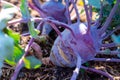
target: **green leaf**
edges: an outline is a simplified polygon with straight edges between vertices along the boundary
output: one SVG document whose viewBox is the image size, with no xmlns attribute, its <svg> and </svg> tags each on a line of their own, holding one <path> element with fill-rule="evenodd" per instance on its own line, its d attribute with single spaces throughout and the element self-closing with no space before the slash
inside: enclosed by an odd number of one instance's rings
<svg viewBox="0 0 120 80">
<path fill-rule="evenodd" d="M 3 67 L 3 63 L 6 58 L 9 57 L 13 54 L 14 40 L 6 34 L 1 31 L 7 26 L 7 24 L 8 20 L 12 19 L 14 15 L 14 13 L 18 11 L 16 8 L 17 7 L 15 7 L 10 4 L 2 4 L 2 8 L 0 14 L 0 77 L 2 73 L 1 67 L 2 68 Z"/>
<path fill-rule="evenodd" d="M 11 37 L 14 41 L 14 50 L 12 54 L 5 59 L 6 63 L 12 66 L 15 66 L 19 60 L 22 56 L 24 52 L 23 51 L 21 47 L 19 45 L 20 38 L 20 34 L 19 34 L 15 32 L 14 32 L 10 29 L 5 28 L 4 31 L 5 33 Z"/>
<path fill-rule="evenodd" d="M 12 38 L 0 31 L 0 68 L 2 68 L 3 62 L 6 58 L 10 57 L 13 53 L 13 50 L 14 42 Z"/>
<path fill-rule="evenodd" d="M 0 32 L 0 58 L 3 58 L 4 59 L 10 56 L 11 56 L 12 52 L 13 54 L 14 41 L 12 38 L 2 32 Z"/>
<path fill-rule="evenodd" d="M 21 0 L 21 6 L 20 7 L 23 19 L 28 20 L 29 20 L 30 16 L 28 8 L 28 5 L 27 0 Z"/>
<path fill-rule="evenodd" d="M 32 37 L 36 37 L 38 33 L 38 32 L 39 31 L 35 30 L 34 25 L 34 21 L 32 21 L 30 19 L 31 17 L 29 12 L 27 0 L 21 0 L 21 6 L 20 7 L 23 19 L 28 20 L 29 20 L 31 21 L 28 21 L 28 23 L 29 31 L 32 36 Z"/>
<path fill-rule="evenodd" d="M 17 65 L 16 64 L 16 62 L 12 60 L 6 59 L 5 58 L 5 62 L 10 65 L 13 66 Z"/>
<path fill-rule="evenodd" d="M 100 2 L 100 0 L 88 0 L 88 4 L 89 4 L 95 7 L 96 8 L 100 8 L 101 7 Z"/>
<path fill-rule="evenodd" d="M 37 37 L 37 36 L 39 33 L 39 31 L 34 28 L 34 21 L 30 21 L 28 22 L 29 30 L 29 31 L 31 35 L 33 38 Z"/>
<path fill-rule="evenodd" d="M 13 60 L 17 63 L 21 57 L 22 57 L 24 53 L 23 49 L 19 46 L 14 46 L 14 49 Z"/>
<path fill-rule="evenodd" d="M 24 53 L 22 48 L 18 45 L 14 46 L 14 51 L 12 55 L 10 56 L 5 60 L 6 62 L 7 63 L 12 66 L 15 66 L 19 60 L 23 55 L 23 53 Z"/>
<path fill-rule="evenodd" d="M 14 13 L 18 11 L 15 7 L 10 7 L 12 8 L 4 8 L 3 10 L 3 7 L 0 13 L 0 26 L 1 24 L 0 29 L 1 30 L 3 30 L 7 25 L 7 21 L 13 18 L 14 14 Z"/>
<path fill-rule="evenodd" d="M 24 61 L 23 59 L 25 67 L 28 69 L 36 69 L 40 67 L 42 63 L 41 62 L 41 61 L 33 56 L 29 56 L 25 58 L 24 57 Z"/>
<path fill-rule="evenodd" d="M 19 43 L 20 39 L 20 34 L 15 32 L 14 32 L 10 29 L 5 28 L 4 31 L 6 34 L 14 39 L 14 43 L 17 44 Z"/>
<path fill-rule="evenodd" d="M 24 52 L 22 48 L 18 46 L 14 46 L 14 54 L 12 56 L 14 57 L 12 57 L 15 62 L 18 62 L 21 57 L 22 57 Z"/>
</svg>

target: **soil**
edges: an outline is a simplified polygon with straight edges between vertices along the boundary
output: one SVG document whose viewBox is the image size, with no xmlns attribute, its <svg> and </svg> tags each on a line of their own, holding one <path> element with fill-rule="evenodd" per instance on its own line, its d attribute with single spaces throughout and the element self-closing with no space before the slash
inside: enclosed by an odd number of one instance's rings
<svg viewBox="0 0 120 80">
<path fill-rule="evenodd" d="M 31 70 L 24 68 L 22 68 L 17 78 L 17 80 L 70 80 L 71 77 L 73 72 L 74 68 L 64 68 L 56 66 L 53 66 L 43 65 L 38 69 L 32 69 L 34 70 L 30 69 Z M 93 68 L 104 71 L 105 72 L 109 74 L 114 77 L 114 80 L 120 80 L 120 65 L 119 65 L 120 63 L 114 62 L 115 63 L 111 62 L 100 62 L 94 61 L 90 61 L 88 62 L 82 65 L 84 65 L 88 67 Z M 102 75 L 92 72 L 81 69 L 78 77 L 77 80 L 110 80 Z M 55 39 L 57 36 L 55 32 L 53 31 L 52 30 L 49 36 L 49 39 L 48 39 L 46 44 L 40 43 L 38 44 L 41 46 L 42 50 L 43 54 L 44 52 L 44 57 L 45 57 L 49 56 L 51 48 Z M 14 67 L 10 66 L 7 64 L 4 65 L 6 66 L 2 68 L 2 75 L 0 79 L 1 80 L 10 80 L 10 78 L 12 75 L 14 71 Z M 14 25 L 8 26 L 10 28 L 14 31 L 19 33 L 22 34 L 28 31 L 27 25 L 25 24 L 18 24 Z M 21 36 L 21 42 L 20 42 L 22 47 L 25 48 L 30 38 L 30 36 Z M 19 6 L 19 4 L 20 2 L 16 0 L 5 0 L 8 1 L 14 4 Z M 98 55 L 95 57 L 101 57 L 108 58 L 112 57 L 119 58 L 116 56 L 99 55 Z M 38 13 L 32 10 L 32 15 L 35 16 L 39 16 Z M 16 18 L 21 17 L 21 16 L 22 15 L 18 14 L 14 17 Z M 61 31 L 64 30 L 60 28 Z M 24 27 L 25 26 L 27 27 Z"/>
</svg>

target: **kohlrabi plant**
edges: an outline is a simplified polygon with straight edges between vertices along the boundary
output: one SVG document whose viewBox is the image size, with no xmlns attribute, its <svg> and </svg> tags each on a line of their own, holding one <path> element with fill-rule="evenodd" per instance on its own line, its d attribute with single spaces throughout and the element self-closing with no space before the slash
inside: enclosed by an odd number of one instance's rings
<svg viewBox="0 0 120 80">
<path fill-rule="evenodd" d="M 61 2 L 53 0 L 50 0 L 46 2 L 41 5 L 39 1 L 40 0 L 31 0 L 31 2 L 29 2 L 29 6 L 37 11 L 38 11 L 38 12 L 42 18 L 50 17 L 61 22 L 67 23 L 66 10 L 66 6 L 61 3 Z M 52 29 L 50 25 L 46 23 L 44 23 L 43 27 L 42 34 L 44 34 L 48 35 L 49 33 Z M 57 15 L 58 13 L 59 15 L 60 16 Z"/>
<path fill-rule="evenodd" d="M 4 23 L 5 26 L 1 27 L 0 28 L 0 36 L 4 37 L 4 39 L 10 39 L 11 42 L 7 42 L 11 45 L 8 46 L 11 46 L 10 50 L 11 54 L 15 52 L 11 52 L 12 51 L 15 44 L 12 43 L 14 42 L 11 37 L 6 36 L 4 32 L 3 33 L 3 28 L 7 26 L 8 25 L 19 23 L 27 23 L 29 28 L 29 31 L 31 38 L 29 42 L 24 51 L 20 50 L 18 51 L 21 53 L 25 53 L 18 59 L 20 60 L 15 63 L 17 63 L 15 69 L 15 70 L 11 78 L 11 80 L 16 80 L 18 74 L 21 68 L 24 66 L 29 69 L 32 68 L 37 68 L 41 66 L 41 63 L 48 65 L 53 65 L 63 67 L 71 67 L 69 68 L 75 67 L 75 69 L 71 78 L 71 80 L 76 80 L 79 73 L 80 68 L 98 73 L 103 75 L 107 77 L 111 80 L 113 80 L 112 76 L 105 72 L 91 68 L 83 66 L 82 64 L 86 63 L 88 61 L 97 61 L 116 62 L 120 62 L 120 59 L 110 58 L 96 58 L 94 57 L 98 54 L 103 54 L 107 52 L 100 49 L 103 47 L 108 49 L 112 47 L 116 47 L 120 46 L 120 38 L 114 34 L 113 33 L 119 29 L 120 29 L 119 23 L 118 25 L 114 27 L 116 29 L 108 30 L 111 26 L 110 24 L 115 14 L 118 10 L 120 6 L 120 0 L 83 0 L 84 8 L 87 18 L 87 22 L 82 23 L 80 20 L 78 9 L 76 5 L 76 1 L 72 0 L 65 0 L 63 5 L 63 1 L 59 0 L 58 1 L 54 0 L 50 0 L 41 5 L 38 0 L 21 0 L 21 2 L 20 11 L 22 15 L 21 19 L 14 20 L 7 22 Z M 42 52 L 40 46 L 36 43 L 34 42 L 36 37 L 40 34 L 46 34 L 48 35 L 52 28 L 55 30 L 58 35 L 58 36 L 55 40 L 51 50 L 50 56 L 46 58 L 42 58 Z M 110 3 L 112 3 L 112 6 L 107 18 L 103 21 L 101 21 L 102 17 L 102 12 L 104 5 L 109 4 Z M 92 7 L 97 9 L 100 10 L 99 18 L 93 23 L 91 17 L 92 19 Z M 68 8 L 71 6 L 69 5 L 73 5 L 73 9 L 74 9 L 77 16 L 77 20 L 74 24 L 72 22 L 70 14 L 72 10 Z M 40 13 L 40 17 L 33 17 L 31 16 L 29 11 L 29 7 L 33 9 L 34 9 Z M 38 57 L 39 55 L 39 60 L 33 56 L 27 56 L 28 53 L 31 47 L 35 50 L 35 55 L 36 53 Z M 2 43 L 7 41 L 0 39 L 0 40 L 4 41 L 0 44 L 0 50 L 4 50 L 3 52 L 7 54 L 5 56 L 9 55 L 7 51 L 6 45 Z M 112 38 L 113 42 L 109 43 L 103 43 L 106 38 L 109 38 L 108 37 Z M 119 54 L 119 50 L 114 50 L 116 51 L 109 51 L 110 55 L 115 54 Z M 60 32 L 58 28 L 60 26 L 65 28 L 64 32 Z M 38 22 L 39 23 L 36 29 L 34 26 L 34 22 Z M 42 32 L 38 31 L 43 27 Z M 0 19 L 1 20 L 0 24 L 3 24 L 2 21 L 3 22 L 1 18 Z M 2 61 L 3 61 L 7 58 L 3 57 Z M 8 64 L 9 63 L 11 61 L 7 60 Z M 108 2 L 105 4 L 103 1 Z M 3 3 L 6 1 L 0 1 Z M 1 55 L 2 57 L 2 53 L 1 52 Z"/>
</svg>

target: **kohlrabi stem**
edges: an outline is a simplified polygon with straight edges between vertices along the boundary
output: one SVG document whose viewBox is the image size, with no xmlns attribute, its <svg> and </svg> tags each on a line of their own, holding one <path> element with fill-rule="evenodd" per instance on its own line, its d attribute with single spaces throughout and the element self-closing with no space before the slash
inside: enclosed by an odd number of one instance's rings
<svg viewBox="0 0 120 80">
<path fill-rule="evenodd" d="M 107 43 L 105 44 L 101 44 L 101 46 L 107 48 L 120 46 L 120 44 L 114 43 Z"/>
<path fill-rule="evenodd" d="M 8 25 L 12 25 L 18 23 L 27 23 L 29 21 L 24 20 L 21 18 L 19 19 L 12 20 L 7 23 Z"/>
<path fill-rule="evenodd" d="M 51 26 L 56 32 L 60 37 L 62 37 L 61 33 L 58 28 L 57 28 L 55 24 L 51 23 L 49 23 Z"/>
<path fill-rule="evenodd" d="M 120 29 L 120 25 L 119 25 L 114 28 L 116 29 L 114 29 L 110 32 L 101 38 L 104 39 L 105 39 L 112 35 L 114 32 Z"/>
<path fill-rule="evenodd" d="M 71 31 L 72 34 L 75 38 L 75 35 L 73 31 L 69 26 L 69 25 L 66 24 L 55 20 L 48 19 L 44 18 L 46 19 L 40 18 L 30 18 L 36 22 L 38 22 L 46 20 L 48 22 L 54 23 L 55 24 L 60 25 L 65 28 L 66 28 Z M 24 23 L 28 22 L 28 21 L 21 19 L 18 19 L 10 21 L 9 20 L 8 25 L 10 25 L 18 23 Z M 39 26 L 38 25 L 38 27 L 39 27 Z"/>
<path fill-rule="evenodd" d="M 120 52 L 120 51 L 114 50 L 116 51 L 107 51 L 109 52 L 102 50 L 104 51 L 98 51 L 95 53 L 99 54 L 112 55 L 118 55 Z"/>
<path fill-rule="evenodd" d="M 18 62 L 14 72 L 11 78 L 11 80 L 16 80 L 19 72 L 20 72 L 21 69 L 24 65 L 22 58 L 21 60 L 20 58 L 19 62 Z"/>
<path fill-rule="evenodd" d="M 92 58 L 94 59 L 90 59 L 94 61 L 98 61 L 109 62 L 119 62 L 120 64 L 120 59 L 110 58 Z"/>
<path fill-rule="evenodd" d="M 78 55 L 76 56 L 77 60 L 76 67 L 74 71 L 73 70 L 73 74 L 70 80 L 76 80 L 79 73 L 80 68 L 82 63 L 81 64 L 81 59 L 80 55 L 76 53 Z"/>
<path fill-rule="evenodd" d="M 91 23 L 90 14 L 89 13 L 87 3 L 86 5 L 85 0 L 83 0 L 84 6 L 85 11 L 87 19 L 88 31 L 89 32 L 90 31 Z"/>
<path fill-rule="evenodd" d="M 70 0 L 72 3 L 76 13 L 77 17 L 77 22 L 80 22 L 80 18 L 78 10 L 74 1 L 75 0 Z"/>
<path fill-rule="evenodd" d="M 17 77 L 19 72 L 24 65 L 23 59 L 25 58 L 28 53 L 29 50 L 31 46 L 34 41 L 34 38 L 31 38 L 28 44 L 25 49 L 25 53 L 22 57 L 17 64 L 15 68 L 15 70 L 12 77 L 11 76 L 11 80 L 16 80 Z M 39 28 L 42 24 L 42 22 L 40 22 L 40 23 L 37 27 L 38 31 L 39 29 Z"/>
<path fill-rule="evenodd" d="M 72 22 L 71 21 L 69 9 L 69 0 L 65 0 L 66 6 L 66 13 L 65 14 L 68 20 L 68 24 L 69 26 Z"/>
<path fill-rule="evenodd" d="M 89 6 L 89 9 L 90 19 L 92 22 L 92 15 L 93 17 L 92 10 L 92 6 Z"/>
<path fill-rule="evenodd" d="M 66 24 L 55 20 L 45 19 L 48 23 L 49 22 L 56 24 L 69 30 L 73 36 L 75 39 L 76 37 L 73 31 L 69 26 L 69 25 Z"/>
<path fill-rule="evenodd" d="M 23 33 L 22 36 L 29 36 L 31 34 L 29 33 Z"/>
<path fill-rule="evenodd" d="M 99 17 L 94 24 L 96 27 L 96 28 L 100 27 L 101 23 L 102 22 L 100 22 L 103 16 L 103 4 L 101 4 L 101 7 L 99 13 Z"/>
<path fill-rule="evenodd" d="M 72 7 L 70 11 L 70 13 L 73 11 L 74 7 Z M 77 2 L 77 0 L 75 0 L 75 5 Z M 69 6 L 70 6 L 70 5 L 69 4 Z"/>
<path fill-rule="evenodd" d="M 45 14 L 45 11 L 41 8 L 41 4 L 40 4 L 39 0 L 32 0 L 33 3 L 40 11 L 41 12 Z"/>
<path fill-rule="evenodd" d="M 23 59 L 24 59 L 26 55 L 27 55 L 32 43 L 34 42 L 34 38 L 31 38 L 30 42 L 29 43 L 26 47 L 25 49 L 25 53 L 22 57 L 17 64 L 15 68 L 15 70 L 11 78 L 11 80 L 16 80 L 19 72 L 20 72 L 21 69 L 24 65 Z"/>
<path fill-rule="evenodd" d="M 120 0 L 117 0 L 116 4 L 114 6 L 110 12 L 110 13 L 104 24 L 100 30 L 100 35 L 101 35 L 105 32 L 109 25 L 111 21 L 113 16 L 114 16 L 115 13 L 118 8 L 120 1 Z"/>
<path fill-rule="evenodd" d="M 95 72 L 99 74 L 103 75 L 107 77 L 111 80 L 113 80 L 113 78 L 108 74 L 102 71 L 91 68 L 85 67 L 86 66 L 81 66 L 81 68 L 87 70 L 85 71 L 90 71 Z"/>
<path fill-rule="evenodd" d="M 22 19 L 16 19 L 12 20 L 7 23 L 8 25 L 12 25 L 18 23 L 26 23 L 30 20 L 25 20 L 21 18 Z M 43 18 L 32 18 L 30 19 L 36 21 L 34 22 L 39 22 L 43 20 Z"/>
<path fill-rule="evenodd" d="M 42 11 L 40 2 L 38 1 L 40 0 L 32 0 L 32 2 L 36 7 Z"/>
<path fill-rule="evenodd" d="M 40 14 L 42 18 L 47 16 L 45 16 L 45 11 L 44 11 L 40 8 L 39 10 L 38 6 L 37 8 L 34 2 L 34 5 L 30 3 L 28 3 L 29 7 L 35 10 Z"/>
</svg>

